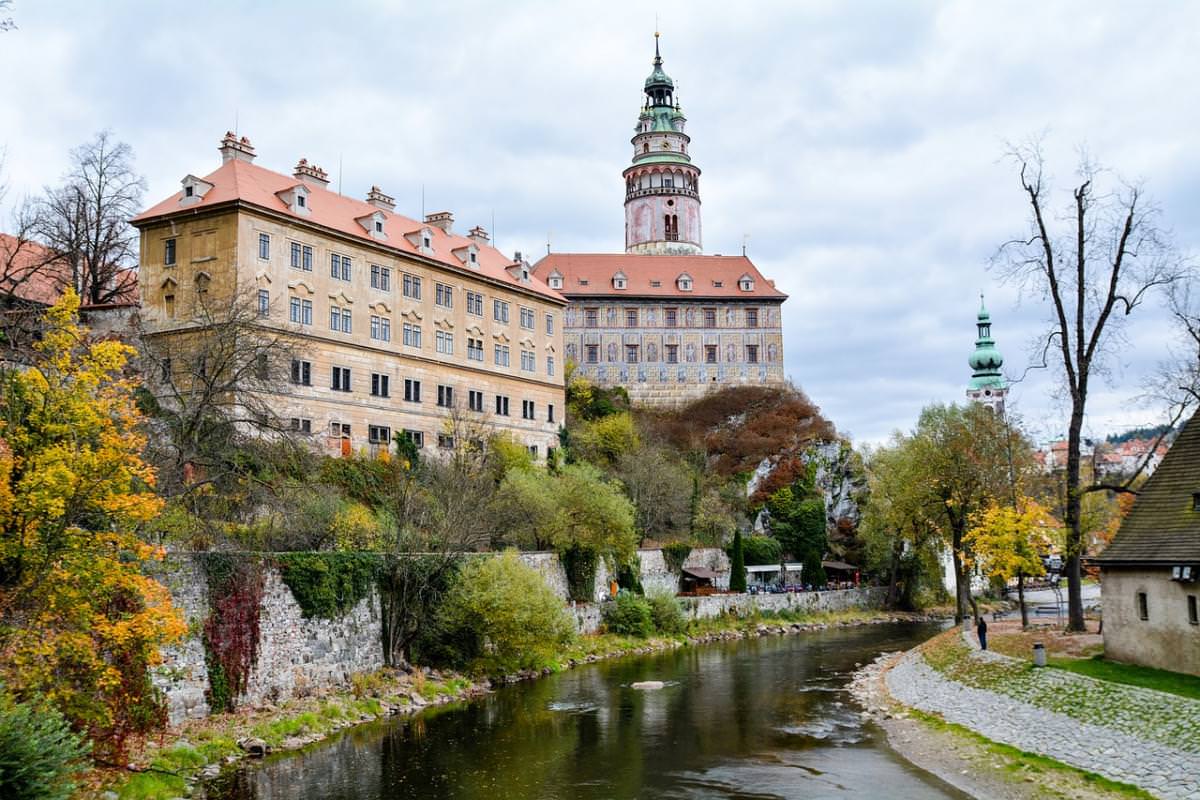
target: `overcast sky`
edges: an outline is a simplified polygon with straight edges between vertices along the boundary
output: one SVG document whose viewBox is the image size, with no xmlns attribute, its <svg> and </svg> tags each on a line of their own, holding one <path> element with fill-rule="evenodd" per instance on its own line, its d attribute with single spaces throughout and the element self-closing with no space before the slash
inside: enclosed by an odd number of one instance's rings
<svg viewBox="0 0 1200 800">
<path fill-rule="evenodd" d="M 1105 165 L 1147 186 L 1182 252 L 1193 253 L 1200 238 L 1200 73 L 1200 4 L 1180 2 L 832 2 L 664 3 L 658 19 L 666 71 L 676 80 L 703 183 L 704 246 L 707 253 L 747 253 L 791 297 L 783 308 L 788 375 L 855 441 L 877 441 L 912 424 L 924 404 L 963 400 L 980 289 L 986 291 L 1007 373 L 1021 375 L 1046 311 L 1040 297 L 1021 297 L 987 266 L 999 243 L 1026 230 L 1025 207 L 1005 143 L 1042 135 L 1061 206 L 1082 144 Z M 623 246 L 623 180 L 644 79 L 652 61 L 656 9 L 650 3 L 493 2 L 71 2 L 16 0 L 10 10 L 18 30 L 0 34 L 0 146 L 6 148 L 10 201 L 59 178 L 70 148 L 105 127 L 132 145 L 149 185 L 147 206 L 176 191 L 185 173 L 206 174 L 219 165 L 218 140 L 234 126 L 255 143 L 259 164 L 287 173 L 301 156 L 324 167 L 348 195 L 363 196 L 372 183 L 394 195 L 403 214 L 450 209 L 460 230 L 482 223 L 503 251 L 619 251 Z M 1155 301 L 1141 311 L 1113 350 L 1111 384 L 1096 387 L 1089 428 L 1094 434 L 1156 420 L 1154 410 L 1133 404 L 1141 376 L 1166 354 L 1167 319 Z M 1039 439 L 1066 429 L 1052 375 L 1036 375 L 1014 389 L 1012 405 Z"/>
</svg>

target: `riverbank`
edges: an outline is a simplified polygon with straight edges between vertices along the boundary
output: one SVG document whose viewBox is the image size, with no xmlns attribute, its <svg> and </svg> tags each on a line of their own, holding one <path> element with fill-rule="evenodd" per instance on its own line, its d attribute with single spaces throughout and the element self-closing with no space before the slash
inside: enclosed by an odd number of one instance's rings
<svg viewBox="0 0 1200 800">
<path fill-rule="evenodd" d="M 1187 798 L 1200 794 L 1200 703 L 1164 693 L 1090 678 L 1065 669 L 1034 669 L 1027 660 L 979 650 L 973 640 L 955 628 L 906 653 L 884 656 L 860 672 L 853 685 L 855 695 L 887 732 L 894 749 L 913 762 L 975 797 L 1136 797 Z"/>
<path fill-rule="evenodd" d="M 485 693 L 497 685 L 527 680 L 607 659 L 641 655 L 720 641 L 796 634 L 813 631 L 903 622 L 918 622 L 944 618 L 941 614 L 855 611 L 805 615 L 756 615 L 691 621 L 687 635 L 638 639 L 604 634 L 581 637 L 551 662 L 538 669 L 493 679 L 472 680 L 460 674 L 415 668 L 411 673 L 387 670 L 353 676 L 351 687 L 274 706 L 261 706 L 187 722 L 171 728 L 130 756 L 133 773 L 114 770 L 92 771 L 79 797 L 109 800 L 166 800 L 197 795 L 200 783 L 245 759 L 267 752 L 282 752 L 302 749 L 353 726 L 400 714 L 417 714 Z"/>
</svg>

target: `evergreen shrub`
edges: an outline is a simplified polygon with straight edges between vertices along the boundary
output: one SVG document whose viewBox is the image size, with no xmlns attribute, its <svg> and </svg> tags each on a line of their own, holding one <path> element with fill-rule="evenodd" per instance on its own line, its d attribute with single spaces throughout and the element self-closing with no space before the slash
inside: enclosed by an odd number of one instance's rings
<svg viewBox="0 0 1200 800">
<path fill-rule="evenodd" d="M 0 796 L 9 800 L 65 800 L 71 796 L 75 787 L 73 777 L 80 767 L 80 760 L 86 755 L 86 749 L 79 736 L 72 732 L 67 721 L 55 710 L 17 702 L 0 686 Z"/>
</svg>

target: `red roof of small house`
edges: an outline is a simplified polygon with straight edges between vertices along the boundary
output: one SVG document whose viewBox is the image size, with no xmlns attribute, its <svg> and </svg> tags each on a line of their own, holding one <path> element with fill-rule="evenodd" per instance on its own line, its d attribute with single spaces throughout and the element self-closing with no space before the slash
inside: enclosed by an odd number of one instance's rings
<svg viewBox="0 0 1200 800">
<path fill-rule="evenodd" d="M 136 216 L 131 222 L 139 226 L 157 219 L 179 213 L 188 214 L 233 201 L 238 201 L 306 223 L 326 228 L 376 246 L 441 262 L 458 270 L 472 273 L 562 302 L 563 298 L 531 274 L 529 284 L 523 283 L 507 271 L 515 262 L 490 245 L 480 245 L 466 236 L 449 233 L 432 224 L 412 219 L 327 189 L 315 183 L 306 183 L 293 176 L 276 172 L 243 160 L 232 159 L 201 179 L 213 186 L 202 197 L 186 206 L 179 204 L 184 194 L 181 190 Z M 308 190 L 307 215 L 295 213 L 278 195 L 302 184 Z M 357 220 L 381 213 L 385 219 L 386 240 L 375 239 Z M 432 255 L 423 254 L 405 235 L 429 229 L 432 235 Z M 453 252 L 474 245 L 478 251 L 478 268 L 469 267 Z"/>
<path fill-rule="evenodd" d="M 537 277 L 547 282 L 556 271 L 563 279 L 561 293 L 569 297 L 603 296 L 608 297 L 661 297 L 711 299 L 785 300 L 788 295 L 777 290 L 771 281 L 764 277 L 746 256 L 690 255 L 578 254 L 549 253 L 533 267 Z M 692 290 L 680 290 L 677 281 L 684 274 L 692 279 Z M 614 289 L 613 278 L 619 271 L 626 280 L 626 289 Z M 752 282 L 751 290 L 743 290 L 739 285 L 744 277 Z"/>
<path fill-rule="evenodd" d="M 0 295 L 13 296 L 24 302 L 47 306 L 54 304 L 66 288 L 72 284 L 69 266 L 50 249 L 35 241 L 0 233 Z M 105 306 L 116 306 L 138 303 L 137 271 L 133 269 L 121 269 L 114 276 L 114 284 L 119 290 Z"/>
</svg>

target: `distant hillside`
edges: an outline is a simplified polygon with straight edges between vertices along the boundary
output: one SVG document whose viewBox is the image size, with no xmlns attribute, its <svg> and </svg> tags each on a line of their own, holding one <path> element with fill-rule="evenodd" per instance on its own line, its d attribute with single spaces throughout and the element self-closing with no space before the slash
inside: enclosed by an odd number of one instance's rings
<svg viewBox="0 0 1200 800">
<path fill-rule="evenodd" d="M 1164 424 L 1159 426 L 1135 428 L 1116 434 L 1111 434 L 1106 437 L 1106 442 L 1113 444 L 1120 444 L 1130 440 L 1141 439 L 1145 440 L 1156 438 L 1164 433 L 1172 430 L 1172 426 Z M 1173 438 L 1168 435 L 1168 439 Z"/>
</svg>

